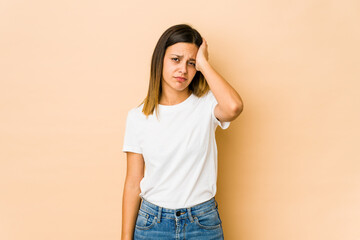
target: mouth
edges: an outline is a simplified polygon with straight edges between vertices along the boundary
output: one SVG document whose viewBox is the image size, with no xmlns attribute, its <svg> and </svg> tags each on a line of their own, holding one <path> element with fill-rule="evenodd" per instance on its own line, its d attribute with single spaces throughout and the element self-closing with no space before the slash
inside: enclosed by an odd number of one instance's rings
<svg viewBox="0 0 360 240">
<path fill-rule="evenodd" d="M 180 77 L 175 77 L 175 79 L 182 82 L 186 81 L 186 78 Z"/>
</svg>

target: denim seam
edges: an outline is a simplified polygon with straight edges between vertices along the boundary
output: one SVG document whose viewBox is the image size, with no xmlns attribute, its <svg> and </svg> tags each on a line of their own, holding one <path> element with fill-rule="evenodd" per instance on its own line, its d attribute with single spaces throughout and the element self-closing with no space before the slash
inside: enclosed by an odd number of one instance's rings
<svg viewBox="0 0 360 240">
<path fill-rule="evenodd" d="M 160 213 L 162 212 L 160 208 L 159 209 L 157 212 L 157 213 L 154 213 L 153 211 L 149 211 L 143 208 L 141 208 L 142 213 L 141 211 L 140 214 L 141 212 L 144 216 L 144 214 L 149 214 L 155 216 L 156 216 L 156 214 L 160 215 L 159 214 L 160 211 Z M 200 216 L 209 212 L 217 208 L 215 206 L 211 206 L 213 207 L 207 208 L 207 209 L 202 211 L 198 214 L 194 214 L 192 213 L 193 216 Z"/>
<path fill-rule="evenodd" d="M 215 209 L 217 208 L 215 207 L 211 207 L 209 210 L 203 211 L 199 214 L 194 214 L 194 216 L 200 216 L 204 214 L 206 214 L 214 210 Z"/>
<path fill-rule="evenodd" d="M 140 211 L 139 210 L 139 214 L 147 218 L 149 217 L 149 214 L 145 212 L 144 213 Z"/>
</svg>

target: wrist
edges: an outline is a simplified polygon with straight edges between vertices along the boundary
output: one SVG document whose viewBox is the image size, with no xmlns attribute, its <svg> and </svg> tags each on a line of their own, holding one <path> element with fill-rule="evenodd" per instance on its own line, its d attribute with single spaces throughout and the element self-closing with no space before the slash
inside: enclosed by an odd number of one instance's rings
<svg viewBox="0 0 360 240">
<path fill-rule="evenodd" d="M 124 234 L 121 236 L 121 240 L 133 240 L 133 236 L 126 234 Z"/>
<path fill-rule="evenodd" d="M 131 237 L 122 237 L 121 240 L 133 240 L 133 238 Z"/>
<path fill-rule="evenodd" d="M 210 64 L 207 60 L 203 60 L 205 61 L 200 62 L 198 66 L 198 71 L 201 71 L 203 74 L 203 71 L 207 69 L 210 65 Z"/>
</svg>

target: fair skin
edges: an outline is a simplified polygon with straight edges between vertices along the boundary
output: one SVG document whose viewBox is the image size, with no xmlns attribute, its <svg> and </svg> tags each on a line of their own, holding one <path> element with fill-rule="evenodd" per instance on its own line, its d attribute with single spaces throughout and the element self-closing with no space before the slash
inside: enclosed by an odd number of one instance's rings
<svg viewBox="0 0 360 240">
<path fill-rule="evenodd" d="M 204 38 L 202 45 L 198 48 L 195 44 L 189 43 L 184 43 L 180 42 L 168 47 L 165 53 L 163 67 L 162 95 L 160 100 L 160 104 L 167 105 L 172 105 L 177 104 L 187 99 L 190 95 L 188 87 L 197 71 L 201 71 L 205 78 L 218 103 L 215 108 L 214 113 L 217 118 L 221 121 L 232 121 L 237 118 L 243 108 L 242 100 L 239 95 L 223 77 L 216 72 L 214 68 L 210 65 L 208 61 L 207 42 Z M 122 211 L 122 227 L 121 240 L 132 240 L 137 216 L 141 201 L 140 195 L 140 182 L 144 176 L 144 159 L 142 154 L 127 152 L 127 167 L 126 178 L 124 186 Z M 174 77 L 185 77 L 186 81 L 180 81 Z M 172 55 L 173 53 L 180 56 Z"/>
<path fill-rule="evenodd" d="M 196 57 L 196 69 L 200 71 L 204 76 L 210 88 L 218 103 L 215 107 L 214 114 L 217 119 L 222 122 L 235 120 L 239 116 L 243 109 L 243 104 L 242 100 L 240 96 L 237 92 L 210 64 L 208 60 L 208 47 L 207 42 L 203 37 L 203 42 L 198 51 Z"/>
<path fill-rule="evenodd" d="M 232 121 L 237 118 L 242 111 L 243 107 L 242 99 L 233 87 L 218 73 L 215 70 L 208 61 L 207 41 L 203 38 L 203 42 L 199 48 L 195 44 L 191 43 L 179 42 L 173 45 L 169 46 L 166 50 L 163 62 L 162 96 L 159 103 L 163 105 L 172 105 L 180 103 L 188 98 L 190 94 L 188 87 L 196 73 L 196 71 L 201 71 L 205 78 L 218 103 L 215 108 L 214 113 L 218 120 L 223 121 Z M 184 81 L 180 81 L 174 77 L 183 77 L 187 79 Z"/>
<path fill-rule="evenodd" d="M 140 182 L 144 176 L 144 168 L 145 166 L 143 156 L 142 154 L 130 152 L 127 152 L 127 165 L 126 176 L 123 193 L 122 206 L 122 225 L 121 240 L 132 240 L 135 227 L 136 220 L 141 201 L 140 195 Z"/>
<path fill-rule="evenodd" d="M 188 43 L 180 42 L 170 46 L 166 50 L 165 55 L 163 61 L 163 67 L 162 94 L 159 103 L 163 105 L 174 105 L 179 103 L 183 101 L 188 98 L 191 93 L 189 92 L 188 87 L 191 82 L 197 71 L 195 65 L 196 54 L 199 48 L 193 43 Z M 174 77 L 183 77 L 187 80 L 181 81 Z"/>
</svg>

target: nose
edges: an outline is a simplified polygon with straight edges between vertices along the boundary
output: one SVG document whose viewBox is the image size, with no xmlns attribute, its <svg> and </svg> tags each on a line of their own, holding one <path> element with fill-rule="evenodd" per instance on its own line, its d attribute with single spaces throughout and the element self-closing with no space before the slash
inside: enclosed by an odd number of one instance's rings
<svg viewBox="0 0 360 240">
<path fill-rule="evenodd" d="M 187 63 L 185 62 L 186 63 L 182 63 L 180 66 L 180 72 L 185 73 L 187 73 Z"/>
</svg>

